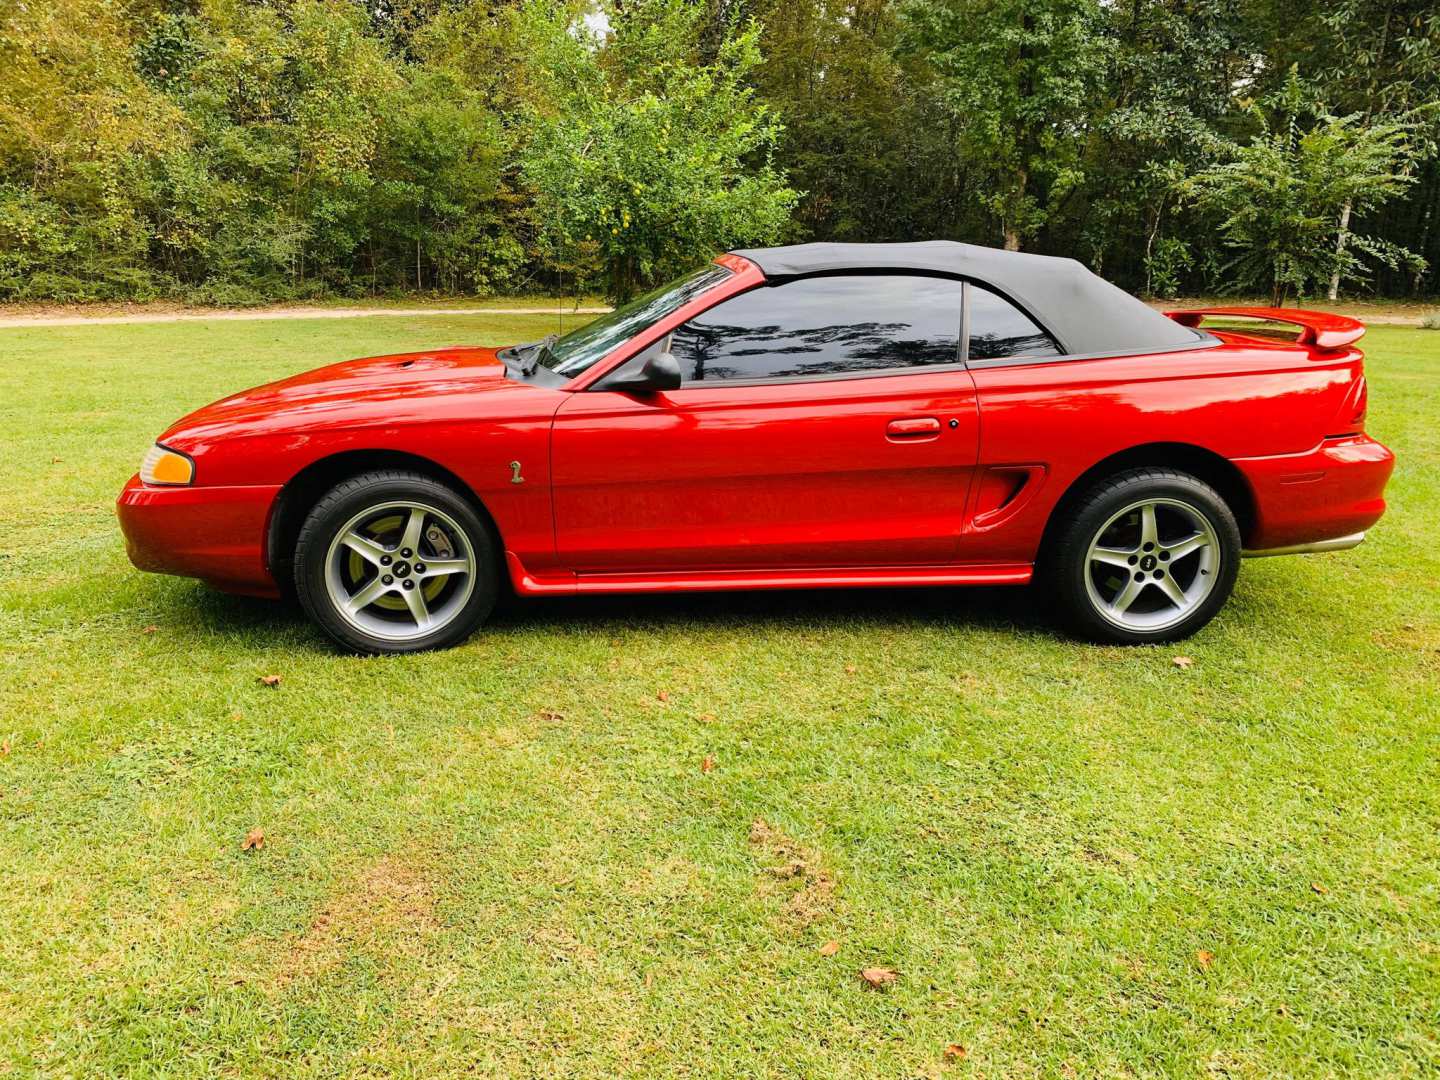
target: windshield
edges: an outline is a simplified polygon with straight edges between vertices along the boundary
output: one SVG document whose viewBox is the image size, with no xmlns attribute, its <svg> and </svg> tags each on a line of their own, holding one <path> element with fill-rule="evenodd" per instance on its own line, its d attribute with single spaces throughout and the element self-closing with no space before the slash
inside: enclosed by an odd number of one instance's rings
<svg viewBox="0 0 1440 1080">
<path fill-rule="evenodd" d="M 540 352 L 539 363 L 568 378 L 574 378 L 627 340 L 727 277 L 731 272 L 718 265 L 711 265 L 693 272 L 639 297 L 553 342 Z"/>
</svg>

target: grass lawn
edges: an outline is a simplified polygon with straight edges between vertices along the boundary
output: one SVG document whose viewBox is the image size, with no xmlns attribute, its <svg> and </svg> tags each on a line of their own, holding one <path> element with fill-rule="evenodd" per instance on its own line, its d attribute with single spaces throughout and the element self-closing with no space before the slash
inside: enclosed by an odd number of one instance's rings
<svg viewBox="0 0 1440 1080">
<path fill-rule="evenodd" d="M 1098 648 L 1057 637 L 1021 590 L 931 591 L 553 601 L 520 607 L 457 650 L 403 659 L 339 656 L 295 612 L 129 568 L 111 502 L 152 438 L 174 417 L 224 393 L 336 358 L 444 343 L 535 338 L 554 320 L 484 316 L 0 329 L 0 847 L 0 1075 L 109 1076 L 1120 1076 L 1437 1075 L 1440 1051 L 1440 333 L 1381 327 L 1370 334 L 1371 430 L 1400 454 L 1389 516 L 1356 551 L 1248 563 L 1221 618 L 1182 648 Z M 878 966 L 899 972 L 892 985 L 870 990 L 857 973 Z"/>
</svg>

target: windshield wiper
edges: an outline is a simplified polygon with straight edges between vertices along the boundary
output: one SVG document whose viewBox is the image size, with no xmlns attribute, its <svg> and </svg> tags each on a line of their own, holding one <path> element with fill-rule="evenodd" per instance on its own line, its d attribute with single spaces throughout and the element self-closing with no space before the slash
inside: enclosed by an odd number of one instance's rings
<svg viewBox="0 0 1440 1080">
<path fill-rule="evenodd" d="M 539 365 L 541 357 L 547 354 L 554 359 L 553 345 L 559 339 L 559 335 L 553 333 L 536 342 L 514 346 L 512 353 L 521 358 L 520 369 L 522 374 L 528 376 L 533 374 Z"/>
</svg>

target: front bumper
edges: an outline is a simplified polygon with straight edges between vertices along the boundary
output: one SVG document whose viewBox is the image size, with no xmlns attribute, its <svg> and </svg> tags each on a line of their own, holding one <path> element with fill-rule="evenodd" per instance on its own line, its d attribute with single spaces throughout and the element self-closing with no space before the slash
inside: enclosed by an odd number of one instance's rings
<svg viewBox="0 0 1440 1080">
<path fill-rule="evenodd" d="M 265 537 L 269 514 L 280 489 L 276 486 L 198 487 L 164 487 L 144 484 L 137 475 L 130 479 L 117 500 L 117 513 L 131 562 L 140 570 L 199 578 L 224 591 L 271 597 L 281 595 L 265 564 Z"/>
<path fill-rule="evenodd" d="M 1255 498 L 1256 520 L 1246 548 L 1256 554 L 1297 553 L 1301 550 L 1339 550 L 1356 545 L 1385 512 L 1384 489 L 1394 467 L 1394 455 L 1387 447 L 1363 434 L 1324 439 L 1315 449 L 1299 454 L 1234 460 L 1248 481 Z"/>
</svg>

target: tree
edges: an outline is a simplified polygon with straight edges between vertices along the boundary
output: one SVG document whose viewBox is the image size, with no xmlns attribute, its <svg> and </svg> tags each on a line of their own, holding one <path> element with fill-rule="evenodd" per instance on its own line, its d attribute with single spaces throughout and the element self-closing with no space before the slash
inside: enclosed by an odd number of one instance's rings
<svg viewBox="0 0 1440 1080">
<path fill-rule="evenodd" d="M 1331 0 L 1323 4 L 1296 4 L 1291 0 L 1251 0 L 1263 27 L 1262 39 L 1270 55 L 1274 77 L 1283 78 L 1290 67 L 1298 65 L 1338 114 L 1359 114 L 1365 124 L 1414 118 L 1416 110 L 1440 100 L 1440 10 L 1432 0 Z M 1337 249 L 1348 243 L 1348 226 L 1353 207 L 1345 203 L 1338 212 Z M 1422 249 L 1427 243 L 1430 221 L 1425 216 L 1418 239 L 1410 228 L 1399 230 L 1409 243 L 1417 238 Z M 1336 299 L 1341 279 L 1332 274 L 1327 295 Z"/>
<path fill-rule="evenodd" d="M 428 283 L 447 292 L 491 289 L 510 274 L 521 257 L 516 241 L 497 235 L 501 160 L 505 147 L 497 118 L 487 109 L 481 95 L 457 82 L 448 72 L 418 70 L 384 103 L 367 232 L 372 250 L 395 253 L 403 243 L 416 290 L 427 287 L 426 266 L 434 268 Z"/>
<path fill-rule="evenodd" d="M 1239 253 L 1226 265 L 1234 273 L 1233 288 L 1268 287 L 1274 304 L 1281 305 L 1292 290 L 1302 297 L 1318 282 L 1367 279 L 1366 256 L 1392 267 L 1421 260 L 1405 248 L 1377 237 L 1349 233 L 1349 243 L 1336 245 L 1343 206 L 1362 214 L 1401 194 L 1412 182 L 1416 149 L 1412 143 L 1413 123 L 1395 122 L 1367 125 L 1359 114 L 1337 117 L 1307 98 L 1307 89 L 1293 70 L 1283 89 L 1252 110 L 1263 129 L 1246 145 L 1230 144 L 1227 161 L 1199 172 L 1180 184 L 1182 193 L 1218 218 L 1224 245 Z"/>
<path fill-rule="evenodd" d="M 935 222 L 928 193 L 937 189 L 937 176 L 953 172 L 943 129 L 937 132 L 914 80 L 894 53 L 896 21 L 890 0 L 757 0 L 746 8 L 762 26 L 761 45 L 765 59 L 752 76 L 759 94 L 783 116 L 785 128 L 776 151 L 793 182 L 807 193 L 797 208 L 797 223 L 803 233 L 838 240 L 881 240 L 907 236 L 923 216 L 932 229 L 950 222 Z"/>
<path fill-rule="evenodd" d="M 960 153 L 978 166 L 986 187 L 977 193 L 984 206 L 999 220 L 1005 248 L 1017 251 L 1025 238 L 1037 232 L 1084 179 L 1080 164 L 1097 85 L 1104 73 L 1107 48 L 1097 0 L 911 0 L 902 12 L 907 23 L 906 46 L 923 57 L 936 75 L 935 92 L 957 123 Z"/>
<path fill-rule="evenodd" d="M 1245 20 L 1237 19 L 1234 0 L 1135 0 L 1103 7 L 1104 31 L 1110 42 L 1102 87 L 1090 107 L 1092 135 L 1085 147 L 1084 184 L 1066 221 L 1052 223 L 1048 238 L 1053 249 L 1076 252 L 1098 271 L 1112 272 L 1154 295 L 1172 295 L 1195 262 L 1196 249 L 1205 247 L 1176 199 L 1175 184 L 1191 172 L 1212 163 L 1216 132 L 1234 120 L 1234 88 L 1251 83 L 1265 58 Z"/>
<path fill-rule="evenodd" d="M 783 234 L 797 197 L 770 160 L 781 126 L 745 81 L 760 61 L 756 26 L 727 26 L 711 63 L 697 66 L 688 54 L 697 34 L 699 8 L 683 0 L 634 1 L 615 13 L 608 38 L 573 18 L 572 13 L 537 1 L 527 6 L 528 18 L 547 29 L 556 98 L 549 112 L 532 111 L 521 157 L 521 174 L 534 193 L 534 223 L 551 258 L 597 262 L 608 294 L 626 300 L 642 283 L 669 276 L 728 247 L 774 242 Z"/>
</svg>

